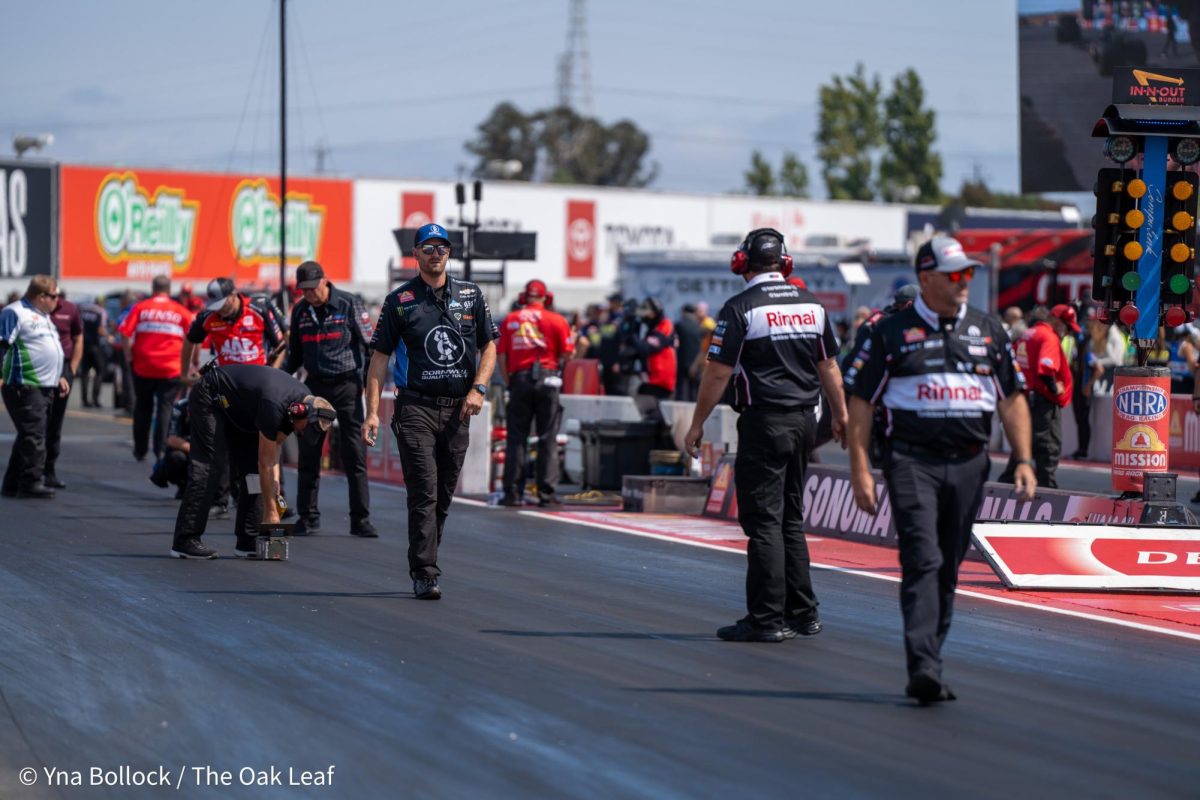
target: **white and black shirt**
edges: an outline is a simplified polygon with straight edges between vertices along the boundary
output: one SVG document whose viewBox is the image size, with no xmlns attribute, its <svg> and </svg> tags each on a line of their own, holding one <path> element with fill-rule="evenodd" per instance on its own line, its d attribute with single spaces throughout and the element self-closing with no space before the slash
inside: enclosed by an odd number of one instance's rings
<svg viewBox="0 0 1200 800">
<path fill-rule="evenodd" d="M 820 383 L 816 368 L 818 362 L 836 356 L 837 346 L 826 311 L 813 294 L 786 282 L 780 272 L 758 275 L 747 283 L 746 289 L 726 302 L 719 313 L 707 359 L 734 367 L 734 407 L 758 406 L 781 407 L 814 406 L 819 400 Z"/>
<path fill-rule="evenodd" d="M 869 339 L 865 341 L 844 375 L 845 387 L 853 394 L 875 404 L 882 404 L 886 411 L 885 436 L 929 448 L 953 449 L 986 442 L 990 438 L 991 418 L 998 402 L 1024 387 L 1024 379 L 1015 361 L 1012 344 L 999 319 L 963 305 L 955 317 L 939 318 L 919 296 L 913 306 L 880 320 Z"/>
</svg>

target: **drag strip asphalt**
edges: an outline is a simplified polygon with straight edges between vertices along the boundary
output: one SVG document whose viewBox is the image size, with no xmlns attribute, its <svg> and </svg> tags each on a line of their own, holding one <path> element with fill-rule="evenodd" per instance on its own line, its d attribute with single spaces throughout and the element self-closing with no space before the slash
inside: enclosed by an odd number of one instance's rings
<svg viewBox="0 0 1200 800">
<path fill-rule="evenodd" d="M 947 649 L 946 677 L 961 699 L 923 709 L 906 700 L 896 586 L 847 572 L 815 572 L 825 633 L 776 645 L 730 644 L 715 639 L 714 630 L 742 613 L 744 560 L 737 556 L 460 502 L 452 509 L 442 549 L 443 601 L 415 601 L 405 572 L 404 492 L 374 485 L 371 498 L 380 540 L 350 538 L 344 481 L 330 476 L 322 482 L 323 535 L 293 540 L 288 563 L 186 562 L 166 558 L 177 503 L 146 480 L 150 464 L 135 464 L 120 436 L 128 427 L 71 414 L 59 474 L 69 485 L 54 501 L 0 500 L 0 797 L 152 797 L 168 790 L 22 786 L 21 768 L 91 769 L 187 769 L 177 797 L 417 797 L 1184 797 L 1200 783 L 1200 693 L 1193 641 L 962 597 Z M 242 787 L 239 769 L 325 770 L 335 764 L 331 787 Z M 234 774 L 229 787 L 195 785 L 190 768 L 207 766 Z M 212 521 L 206 541 L 232 554 L 232 521 Z"/>
</svg>

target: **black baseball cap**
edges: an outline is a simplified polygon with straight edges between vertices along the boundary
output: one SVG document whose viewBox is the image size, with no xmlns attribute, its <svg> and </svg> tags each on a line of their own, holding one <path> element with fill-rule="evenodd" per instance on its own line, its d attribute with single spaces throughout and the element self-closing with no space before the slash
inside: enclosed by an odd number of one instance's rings
<svg viewBox="0 0 1200 800">
<path fill-rule="evenodd" d="M 306 261 L 298 266 L 296 272 L 296 285 L 299 290 L 317 288 L 324 277 L 323 269 L 319 263 L 314 261 Z"/>
<path fill-rule="evenodd" d="M 784 252 L 782 238 L 777 232 L 764 230 L 753 234 L 746 250 L 750 263 L 756 265 L 769 265 L 779 262 Z"/>
<path fill-rule="evenodd" d="M 207 286 L 206 297 L 206 307 L 208 311 L 217 311 L 221 309 L 227 298 L 235 293 L 235 284 L 230 278 L 217 278 L 210 281 Z"/>
</svg>

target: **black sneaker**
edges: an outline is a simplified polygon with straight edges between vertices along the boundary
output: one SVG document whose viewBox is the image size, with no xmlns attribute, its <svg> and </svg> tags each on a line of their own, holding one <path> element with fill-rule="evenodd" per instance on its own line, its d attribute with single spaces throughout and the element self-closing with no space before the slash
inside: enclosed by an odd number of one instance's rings
<svg viewBox="0 0 1200 800">
<path fill-rule="evenodd" d="M 783 630 L 773 630 L 756 627 L 743 618 L 733 625 L 722 627 L 717 630 L 717 636 L 724 641 L 776 643 L 785 641 L 785 636 Z"/>
<path fill-rule="evenodd" d="M 319 519 L 314 519 L 306 520 L 302 518 L 295 523 L 295 525 L 292 536 L 314 536 L 320 534 L 320 524 Z"/>
<path fill-rule="evenodd" d="M 801 618 L 796 618 L 785 622 L 783 629 L 784 638 L 792 639 L 798 636 L 811 636 L 819 634 L 823 630 L 823 626 L 818 616 L 814 613 L 811 617 Z"/>
<path fill-rule="evenodd" d="M 905 690 L 907 696 L 915 699 L 923 706 L 938 702 L 957 700 L 955 694 L 932 671 L 918 671 L 911 676 Z"/>
<path fill-rule="evenodd" d="M 0 496 L 10 498 L 14 498 L 18 496 L 18 492 L 16 488 L 10 488 L 6 487 L 4 488 L 0 488 Z"/>
<path fill-rule="evenodd" d="M 58 478 L 53 474 L 48 474 L 43 477 L 43 484 L 47 487 L 54 489 L 66 489 L 66 484 Z"/>
<path fill-rule="evenodd" d="M 505 495 L 499 504 L 506 507 L 521 507 L 525 504 L 522 497 L 510 495 Z"/>
<path fill-rule="evenodd" d="M 556 496 L 552 496 L 539 499 L 538 506 L 542 508 L 559 509 L 563 507 L 562 501 Z"/>
<path fill-rule="evenodd" d="M 213 505 L 210 509 L 209 518 L 223 520 L 229 518 L 229 509 L 228 504 L 223 503 L 219 503 Z"/>
<path fill-rule="evenodd" d="M 50 488 L 43 483 L 39 483 L 26 486 L 19 487 L 17 491 L 16 496 L 20 498 L 53 499 L 56 495 L 54 489 Z"/>
<path fill-rule="evenodd" d="M 193 537 L 174 544 L 169 552 L 172 557 L 184 559 L 214 559 L 219 556 L 215 550 L 203 544 L 198 538 Z"/>
<path fill-rule="evenodd" d="M 438 584 L 438 580 L 436 576 L 432 577 L 421 576 L 414 579 L 413 585 L 413 589 L 416 599 L 429 600 L 437 600 L 441 598 L 442 594 Z"/>
<path fill-rule="evenodd" d="M 365 519 L 351 524 L 350 535 L 366 538 L 378 538 L 379 534 L 371 522 Z"/>
<path fill-rule="evenodd" d="M 235 546 L 234 552 L 234 556 L 239 559 L 256 560 L 258 559 L 257 547 L 246 550 Z"/>
</svg>

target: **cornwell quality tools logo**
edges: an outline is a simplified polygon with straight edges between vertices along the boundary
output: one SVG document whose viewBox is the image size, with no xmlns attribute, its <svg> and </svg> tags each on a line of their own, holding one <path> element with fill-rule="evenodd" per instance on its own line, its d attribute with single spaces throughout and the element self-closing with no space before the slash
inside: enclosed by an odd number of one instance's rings
<svg viewBox="0 0 1200 800">
<path fill-rule="evenodd" d="M 200 202 L 187 200 L 183 190 L 162 186 L 156 188 L 152 194 L 140 185 L 134 172 L 106 174 L 99 187 L 95 208 L 96 234 L 100 252 L 107 261 L 114 263 L 131 260 L 152 261 L 170 261 L 174 269 L 181 270 L 189 266 L 194 254 L 197 221 L 200 208 Z"/>
<path fill-rule="evenodd" d="M 1185 103 L 1186 89 L 1184 77 L 1165 75 L 1135 68 L 1131 71 L 1136 84 L 1128 88 L 1130 98 L 1139 98 L 1144 99 L 1151 103 L 1174 105 L 1181 105 Z"/>
<path fill-rule="evenodd" d="M 279 197 L 269 191 L 267 182 L 261 179 L 243 181 L 236 187 L 231 205 L 230 236 L 235 256 L 240 263 L 259 263 L 277 261 L 280 253 L 280 208 Z M 286 260 L 298 262 L 318 259 L 327 211 L 326 206 L 315 204 L 312 195 L 288 191 L 286 206 Z"/>
</svg>

